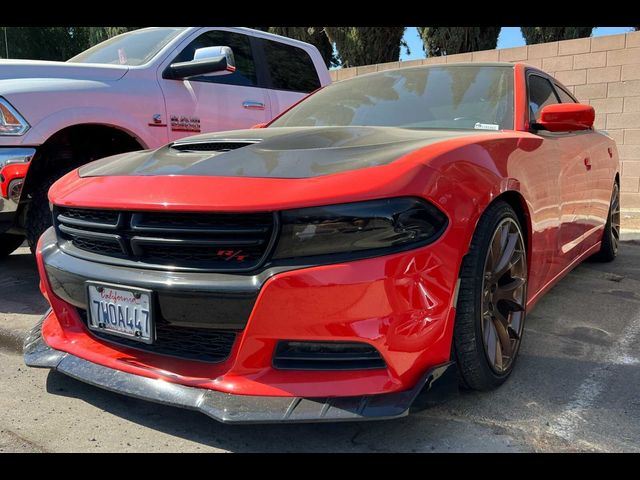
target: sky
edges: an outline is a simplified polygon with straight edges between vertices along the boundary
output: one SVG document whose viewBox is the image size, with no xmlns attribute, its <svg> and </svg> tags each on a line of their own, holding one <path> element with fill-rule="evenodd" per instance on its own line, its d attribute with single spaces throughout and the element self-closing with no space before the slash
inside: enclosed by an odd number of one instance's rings
<svg viewBox="0 0 640 480">
<path fill-rule="evenodd" d="M 407 27 L 404 38 L 408 44 L 411 54 L 407 55 L 406 50 L 402 49 L 400 60 L 407 60 L 420 59 L 425 57 L 422 47 L 422 42 L 418 34 L 416 27 Z M 502 27 L 498 41 L 498 48 L 505 48 L 516 47 L 525 45 L 525 42 L 520 31 L 520 27 Z M 592 36 L 612 35 L 614 34 L 625 33 L 633 29 L 630 27 L 596 27 L 593 32 Z"/>
</svg>

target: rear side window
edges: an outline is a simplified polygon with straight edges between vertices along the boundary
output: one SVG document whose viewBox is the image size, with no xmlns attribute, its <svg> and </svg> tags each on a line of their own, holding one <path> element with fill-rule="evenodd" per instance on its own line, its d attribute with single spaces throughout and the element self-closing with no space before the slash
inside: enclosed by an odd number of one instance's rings
<svg viewBox="0 0 640 480">
<path fill-rule="evenodd" d="M 315 67 L 311 58 L 305 50 L 290 45 L 268 40 L 262 41 L 266 63 L 271 82 L 271 88 L 278 90 L 283 90 L 301 92 L 307 93 L 315 90 L 321 86 Z"/>
<path fill-rule="evenodd" d="M 559 85 L 555 84 L 556 88 L 556 91 L 560 99 L 561 103 L 577 103 L 571 96 L 570 94 L 561 87 Z"/>
<path fill-rule="evenodd" d="M 547 105 L 560 103 L 550 82 L 546 79 L 537 75 L 530 75 L 528 79 L 529 105 L 530 109 L 530 121 L 535 122 L 539 120 L 541 109 Z"/>
<path fill-rule="evenodd" d="M 194 59 L 195 51 L 200 48 L 219 46 L 227 46 L 231 48 L 233 52 L 236 64 L 236 72 L 221 75 L 203 75 L 190 78 L 190 81 L 198 81 L 214 83 L 247 86 L 257 86 L 256 68 L 250 42 L 250 38 L 248 36 L 232 32 L 224 31 L 210 31 L 201 35 L 187 46 L 182 51 L 171 63 L 186 62 Z"/>
</svg>

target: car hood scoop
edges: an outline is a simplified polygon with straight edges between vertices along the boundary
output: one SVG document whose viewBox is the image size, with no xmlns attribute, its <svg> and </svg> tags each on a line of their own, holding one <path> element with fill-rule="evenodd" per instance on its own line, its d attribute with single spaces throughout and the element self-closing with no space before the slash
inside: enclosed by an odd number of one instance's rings
<svg viewBox="0 0 640 480">
<path fill-rule="evenodd" d="M 416 130 L 390 127 L 289 127 L 245 130 L 201 135 L 177 142 L 154 151 L 132 152 L 94 162 L 80 169 L 80 177 L 111 176 L 143 176 L 166 175 L 276 178 L 309 178 L 388 164 L 417 149 L 442 141 L 469 135 L 478 135 L 479 131 Z"/>
<path fill-rule="evenodd" d="M 170 145 L 171 149 L 183 152 L 226 152 L 258 143 L 256 140 L 250 141 L 239 141 L 231 140 L 229 141 L 212 141 L 190 142 L 176 142 Z"/>
</svg>

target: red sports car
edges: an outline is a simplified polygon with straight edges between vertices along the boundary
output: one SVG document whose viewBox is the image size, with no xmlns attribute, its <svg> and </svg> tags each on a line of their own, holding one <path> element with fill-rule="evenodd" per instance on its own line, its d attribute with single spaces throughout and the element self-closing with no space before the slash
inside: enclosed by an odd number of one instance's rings
<svg viewBox="0 0 640 480">
<path fill-rule="evenodd" d="M 465 388 L 487 390 L 502 384 L 512 371 L 522 339 L 526 314 L 552 285 L 588 256 L 610 262 L 617 254 L 619 231 L 619 165 L 615 143 L 606 133 L 593 130 L 594 109 L 580 103 L 555 78 L 524 64 L 480 63 L 409 68 L 365 75 L 320 89 L 263 128 L 189 137 L 154 151 L 134 152 L 94 162 L 61 178 L 50 190 L 54 226 L 41 237 L 37 251 L 42 290 L 52 307 L 24 344 L 26 365 L 53 369 L 96 386 L 148 400 L 198 410 L 223 422 L 281 422 L 391 418 L 406 415 L 421 391 L 428 398 L 445 379 L 459 378 Z"/>
</svg>

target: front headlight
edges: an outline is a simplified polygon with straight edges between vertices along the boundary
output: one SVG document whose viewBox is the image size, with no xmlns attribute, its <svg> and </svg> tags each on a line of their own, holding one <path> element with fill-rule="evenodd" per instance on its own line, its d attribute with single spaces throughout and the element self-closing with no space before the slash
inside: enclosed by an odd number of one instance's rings
<svg viewBox="0 0 640 480">
<path fill-rule="evenodd" d="M 386 254 L 418 247 L 435 241 L 447 226 L 447 217 L 433 205 L 417 197 L 399 197 L 346 204 L 341 204 L 292 210 L 282 212 L 282 230 L 273 258 L 278 259 L 324 255 L 348 255 L 356 258 Z"/>
<path fill-rule="evenodd" d="M 0 135 L 13 136 L 19 136 L 24 134 L 30 127 L 24 118 L 20 114 L 8 101 L 1 97 L 0 98 Z"/>
</svg>

